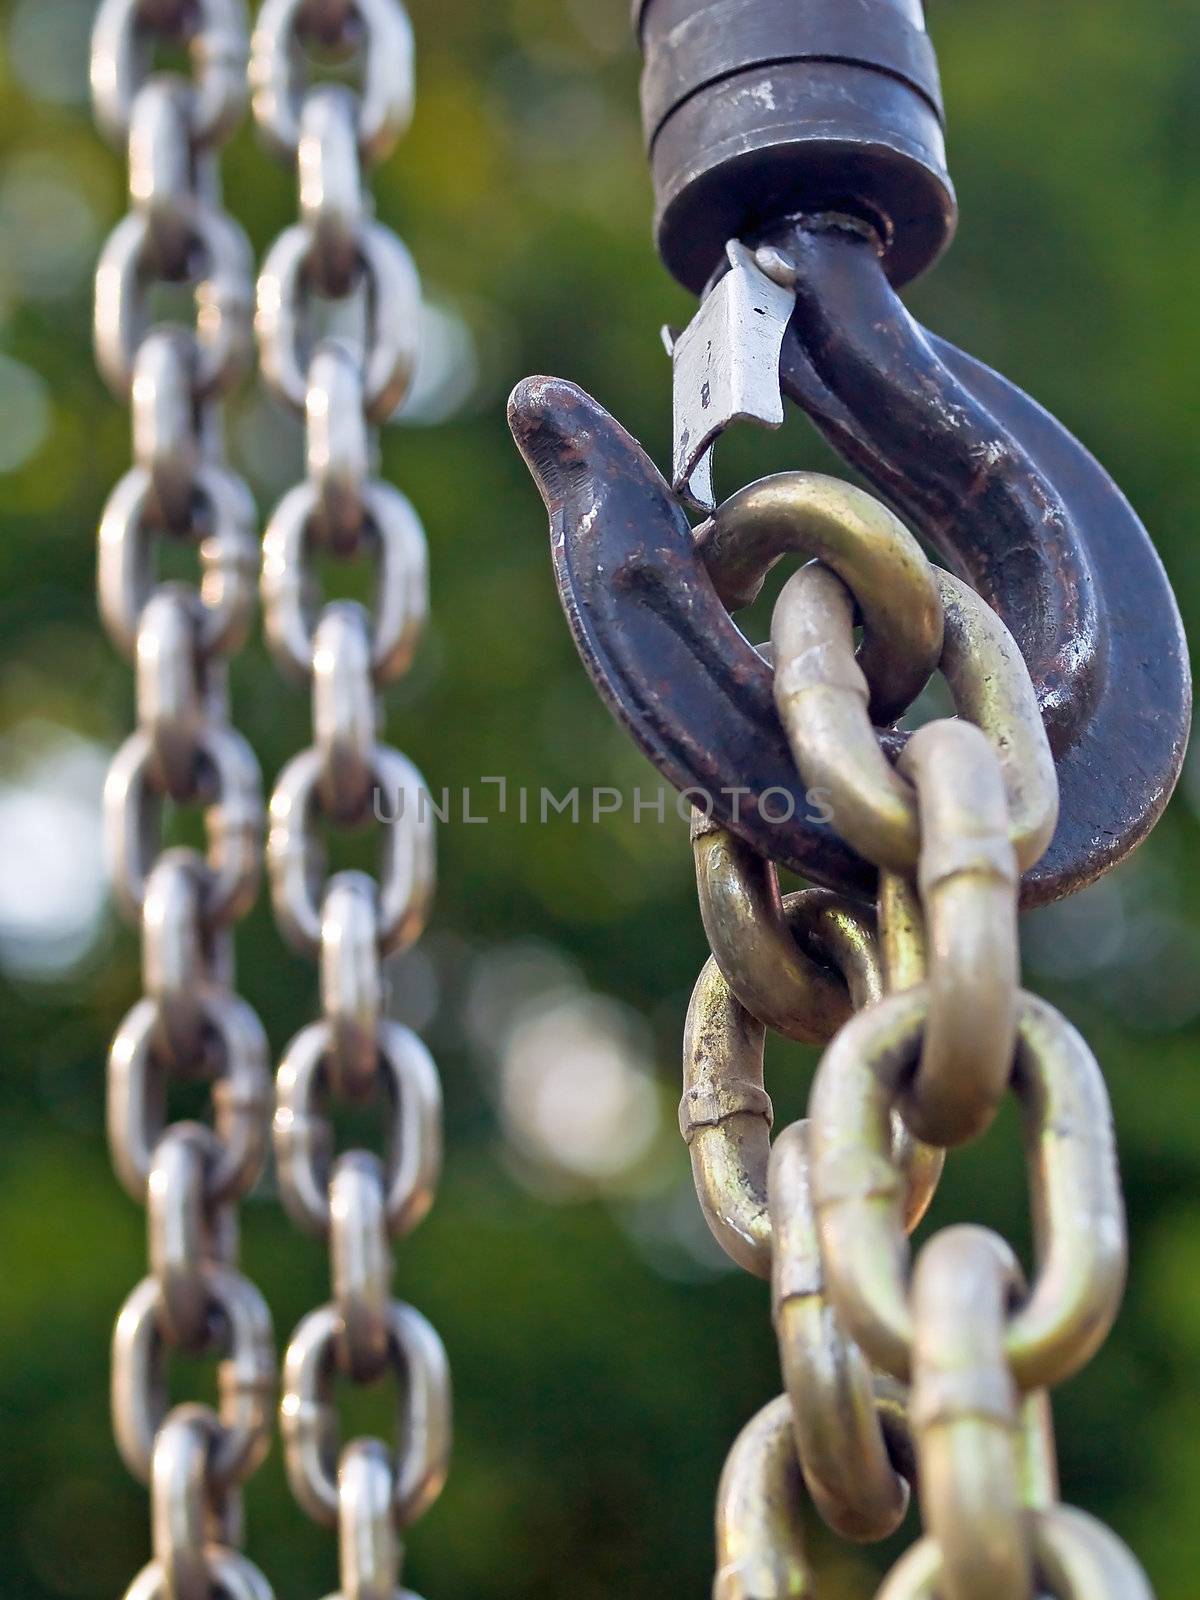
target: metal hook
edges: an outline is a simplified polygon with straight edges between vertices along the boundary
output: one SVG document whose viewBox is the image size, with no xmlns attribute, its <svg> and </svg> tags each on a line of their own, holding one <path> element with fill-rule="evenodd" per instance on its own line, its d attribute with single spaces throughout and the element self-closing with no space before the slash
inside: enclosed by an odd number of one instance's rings
<svg viewBox="0 0 1200 1600">
<path fill-rule="evenodd" d="M 1191 696 L 1189 669 L 1176 602 L 1146 531 L 1109 476 L 1075 438 L 1016 386 L 916 323 L 900 303 L 864 230 L 797 224 L 771 239 L 795 266 L 796 311 L 783 346 L 781 384 L 831 443 L 999 613 L 1019 643 L 1035 684 L 1058 767 L 1062 812 L 1053 842 L 1022 882 L 1023 905 L 1045 904 L 1095 879 L 1137 845 L 1157 820 L 1177 780 L 1186 745 Z M 510 426 L 547 505 L 558 589 L 580 653 L 602 696 L 659 770 L 680 790 L 703 793 L 714 816 L 765 855 L 818 882 L 860 894 L 872 890 L 875 874 L 807 803 L 772 702 L 770 667 L 741 634 L 714 590 L 691 528 L 669 486 L 637 442 L 589 396 L 563 380 L 539 377 L 518 384 L 509 405 Z M 897 751 L 904 735 L 883 731 L 884 744 Z"/>
</svg>

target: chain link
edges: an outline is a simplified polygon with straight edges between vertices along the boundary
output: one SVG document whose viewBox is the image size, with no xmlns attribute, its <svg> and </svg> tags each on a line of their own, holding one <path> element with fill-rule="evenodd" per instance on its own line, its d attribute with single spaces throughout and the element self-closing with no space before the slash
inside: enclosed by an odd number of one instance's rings
<svg viewBox="0 0 1200 1600">
<path fill-rule="evenodd" d="M 890 1573 L 878 1600 L 1149 1599 L 1144 1574 L 1114 1534 L 1059 1504 L 1047 1391 L 1077 1371 L 1100 1346 L 1119 1308 L 1126 1267 L 1125 1228 L 1109 1105 L 1100 1069 L 1081 1037 L 1052 1007 L 1019 989 L 1016 911 L 1019 876 L 1046 849 L 1058 815 L 1056 773 L 1027 669 L 1002 622 L 966 584 L 929 566 L 910 534 L 859 491 L 814 474 L 786 474 L 740 491 L 699 530 L 698 543 L 726 605 L 748 604 L 782 554 L 815 557 L 784 584 L 771 625 L 776 703 L 803 782 L 829 796 L 833 829 L 882 870 L 876 912 L 818 890 L 781 897 L 774 867 L 707 818 L 694 821 L 693 845 L 702 917 L 713 953 L 695 988 L 685 1033 L 682 1121 L 702 1210 L 717 1241 L 746 1270 L 769 1277 L 785 1392 L 749 1423 L 730 1452 L 717 1497 L 717 1600 L 796 1597 L 813 1592 L 803 1538 L 803 1490 L 831 1529 L 853 1540 L 880 1540 L 895 1530 L 918 1481 L 925 1536 Z M 931 1200 L 947 1148 L 979 1136 L 1009 1091 L 1022 1107 L 1037 1256 L 1031 1286 L 999 1236 L 959 1225 L 933 1234 L 911 1267 L 907 1238 Z M 770 1141 L 771 1111 L 762 1069 L 765 1029 L 826 1046 L 811 1093 L 808 1116 Z M 936 666 L 948 682 L 959 717 L 929 723 L 908 738 L 893 766 L 876 731 L 903 711 Z"/>
<path fill-rule="evenodd" d="M 102 0 L 93 29 L 91 74 L 97 121 L 128 156 L 130 210 L 103 247 L 95 282 L 95 343 L 100 373 L 132 410 L 134 463 L 107 500 L 99 530 L 99 612 L 115 646 L 136 665 L 137 728 L 112 760 L 104 795 L 106 837 L 118 906 L 142 934 L 144 991 L 114 1037 L 108 1064 L 108 1132 L 114 1167 L 123 1186 L 147 1211 L 149 1273 L 128 1297 L 115 1324 L 111 1405 L 117 1442 L 128 1468 L 150 1488 L 152 1559 L 126 1591 L 131 1600 L 270 1599 L 270 1585 L 241 1553 L 240 1486 L 263 1461 L 271 1437 L 277 1378 L 271 1317 L 260 1293 L 237 1269 L 237 1203 L 257 1182 L 266 1152 L 270 1112 L 269 1050 L 258 1017 L 234 991 L 232 929 L 254 902 L 261 874 L 264 813 L 257 760 L 230 722 L 225 665 L 247 636 L 252 615 L 257 552 L 253 498 L 224 460 L 219 399 L 241 379 L 251 352 L 252 256 L 241 229 L 221 207 L 217 153 L 241 120 L 246 100 L 247 26 L 240 0 L 202 0 L 186 5 L 150 0 Z M 218 1407 L 168 1401 L 167 1359 L 173 1352 L 218 1359 Z M 165 802 L 203 810 L 207 853 L 163 845 Z M 169 1120 L 171 1084 L 196 1078 L 211 1084 L 212 1124 Z M 199 586 L 158 580 L 156 554 L 162 541 L 196 546 Z M 189 286 L 197 309 L 192 328 L 152 320 L 153 290 L 162 285 Z M 188 81 L 154 68 L 155 50 L 185 46 L 194 72 Z"/>
<path fill-rule="evenodd" d="M 398 0 L 265 0 L 252 40 L 253 115 L 266 144 L 296 166 L 300 216 L 267 251 L 258 282 L 256 324 L 262 376 L 273 396 L 304 417 L 308 475 L 275 507 L 263 540 L 262 591 L 268 644 L 283 675 L 311 688 L 313 741 L 280 773 L 271 798 L 267 858 L 276 923 L 291 946 L 320 963 L 322 1015 L 287 1045 L 277 1074 L 274 1142 L 282 1199 L 296 1226 L 329 1242 L 332 1300 L 303 1319 L 286 1348 L 281 1415 L 286 1469 L 294 1497 L 311 1518 L 338 1531 L 341 1600 L 393 1600 L 401 1591 L 401 1534 L 436 1499 L 445 1477 L 451 1434 L 449 1370 L 441 1340 L 418 1311 L 392 1297 L 392 1243 L 416 1226 L 430 1206 L 441 1162 L 441 1091 L 435 1064 L 415 1034 L 384 1015 L 384 958 L 411 945 L 422 929 L 434 886 L 432 811 L 416 767 L 379 739 L 379 693 L 409 666 L 427 610 L 426 545 L 420 522 L 404 495 L 375 477 L 375 426 L 391 416 L 409 388 L 416 359 L 421 286 L 400 239 L 376 220 L 360 171 L 383 158 L 408 123 L 412 98 L 412 45 L 408 20 Z M 396 1442 L 340 1438 L 335 1394 L 339 1377 L 353 1384 L 396 1383 Z M 373 822 L 380 842 L 380 874 L 326 870 L 325 829 L 360 829 Z M 335 1155 L 332 1108 L 340 1101 L 382 1109 L 385 1155 L 353 1148 Z M 321 597 L 315 567 L 322 556 L 372 565 L 375 597 L 371 607 Z M 314 46 L 356 59 L 360 88 L 311 82 L 305 61 Z M 357 313 L 358 337 L 323 332 L 317 313 L 332 301 L 341 331 Z"/>
</svg>

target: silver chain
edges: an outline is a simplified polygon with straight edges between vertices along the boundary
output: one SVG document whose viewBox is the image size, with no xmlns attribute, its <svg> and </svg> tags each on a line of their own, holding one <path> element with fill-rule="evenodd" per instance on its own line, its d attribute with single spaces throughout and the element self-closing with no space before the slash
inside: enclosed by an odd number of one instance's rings
<svg viewBox="0 0 1200 1600">
<path fill-rule="evenodd" d="M 304 1509 L 339 1529 L 344 1600 L 393 1595 L 399 1585 L 399 1532 L 434 1499 L 444 1479 L 450 1432 L 449 1372 L 440 1339 L 415 1309 L 391 1299 L 391 1244 L 425 1215 L 440 1166 L 440 1083 L 417 1036 L 385 1016 L 383 961 L 419 935 L 434 883 L 431 813 L 416 768 L 379 739 L 378 691 L 408 667 L 426 611 L 425 535 L 407 499 L 375 476 L 375 430 L 405 398 L 415 363 L 421 289 L 401 241 L 375 221 L 359 169 L 384 157 L 411 115 L 412 41 L 406 14 L 395 0 L 266 0 L 250 50 L 241 0 L 102 0 L 93 33 L 92 80 L 98 122 L 128 153 L 131 207 L 106 244 L 96 274 L 96 357 L 107 383 L 132 408 L 134 465 L 112 493 L 100 526 L 99 606 L 114 643 L 136 663 L 138 728 L 113 759 L 104 802 L 117 902 L 142 933 L 145 994 L 119 1028 L 108 1064 L 109 1136 L 119 1180 L 147 1208 L 150 1272 L 122 1308 L 113 1345 L 113 1413 L 124 1460 L 151 1489 L 152 1559 L 128 1591 L 135 1600 L 207 1600 L 211 1593 L 270 1600 L 268 1581 L 241 1553 L 240 1485 L 268 1450 L 277 1382 L 270 1312 L 237 1268 L 236 1202 L 256 1183 L 265 1157 L 272 1100 L 266 1038 L 254 1012 L 233 991 L 232 925 L 253 905 L 261 872 L 264 820 L 258 763 L 230 722 L 225 662 L 249 632 L 258 562 L 253 499 L 224 461 L 220 405 L 251 359 L 252 254 L 240 228 L 221 207 L 217 153 L 242 118 L 249 69 L 257 124 L 271 148 L 298 163 L 301 218 L 271 248 L 257 288 L 262 373 L 275 394 L 305 415 L 308 475 L 278 506 L 265 533 L 262 580 L 268 642 L 286 674 L 312 684 L 314 743 L 284 769 L 272 799 L 268 854 L 276 916 L 289 942 L 320 960 L 323 1017 L 289 1045 L 279 1071 L 274 1127 L 281 1193 L 298 1224 L 330 1241 L 333 1299 L 299 1326 L 285 1357 L 282 1420 L 289 1480 Z M 370 1383 L 390 1372 L 398 1385 L 398 1444 L 337 1440 L 334 1380 Z M 384 796 L 381 875 L 324 872 L 320 824 L 354 828 L 370 819 Z M 386 1106 L 386 1159 L 355 1149 L 334 1158 L 330 1102 L 335 1099 Z M 375 605 L 318 601 L 311 566 L 317 554 L 375 561 Z M 166 1360 L 169 1350 L 220 1357 L 219 1406 L 167 1405 Z M 208 852 L 162 847 L 163 801 L 203 808 Z M 213 1125 L 166 1121 L 169 1084 L 197 1078 L 212 1082 Z M 305 81 L 305 46 L 358 55 L 360 90 Z M 157 581 L 156 541 L 192 542 L 199 549 L 200 587 Z M 151 318 L 157 285 L 191 286 L 197 311 L 192 328 Z M 317 327 L 316 298 L 359 314 L 361 338 L 332 337 Z M 155 48 L 187 48 L 192 78 L 153 70 Z"/>
<path fill-rule="evenodd" d="M 261 1173 L 268 1140 L 270 1077 L 267 1041 L 257 1015 L 234 990 L 232 928 L 255 900 L 262 864 L 263 803 L 255 754 L 230 722 L 225 663 L 248 633 L 254 605 L 257 546 L 253 498 L 224 460 L 220 401 L 242 376 L 251 356 L 252 255 L 245 235 L 221 206 L 217 154 L 243 115 L 247 24 L 240 0 L 102 0 L 94 27 L 91 70 L 96 116 L 105 133 L 128 152 L 130 208 L 105 244 L 95 278 L 95 341 L 99 368 L 116 397 L 132 407 L 134 463 L 107 500 L 100 525 L 98 581 L 101 616 L 117 648 L 135 663 L 137 727 L 113 759 L 105 790 L 105 827 L 118 904 L 141 932 L 144 994 L 120 1025 L 110 1052 L 107 1085 L 109 1142 L 118 1179 L 147 1212 L 149 1271 L 120 1310 L 113 1342 L 112 1403 L 117 1446 L 132 1473 L 150 1487 L 153 1558 L 128 1589 L 130 1600 L 206 1600 L 215 1590 L 247 1600 L 270 1600 L 270 1585 L 241 1552 L 240 1486 L 264 1458 L 272 1433 L 276 1367 L 271 1314 L 256 1287 L 237 1270 L 237 1204 Z M 166 1366 L 171 1350 L 219 1360 L 219 1405 L 168 1404 Z M 162 812 L 166 801 L 203 810 L 208 852 L 163 846 Z M 196 1079 L 211 1083 L 212 1125 L 167 1119 L 170 1085 Z M 156 552 L 160 541 L 196 546 L 200 586 L 158 580 Z M 151 291 L 162 284 L 191 287 L 197 312 L 192 327 L 152 319 Z M 154 47 L 185 46 L 194 65 L 191 80 L 153 69 Z"/>
<path fill-rule="evenodd" d="M 263 593 L 267 641 L 284 675 L 311 686 L 313 743 L 284 767 L 271 798 L 267 858 L 276 920 L 290 945 L 319 962 L 322 1016 L 288 1044 L 276 1084 L 275 1149 L 282 1198 L 298 1228 L 328 1241 L 333 1298 L 301 1321 L 284 1356 L 282 1418 L 286 1468 L 295 1498 L 311 1517 L 338 1530 L 341 1600 L 392 1600 L 400 1583 L 400 1533 L 434 1501 L 444 1481 L 450 1440 L 450 1376 L 441 1340 L 419 1311 L 392 1298 L 392 1242 L 412 1230 L 429 1208 L 441 1161 L 441 1091 L 434 1063 L 416 1034 L 385 1015 L 384 960 L 412 943 L 422 930 L 435 879 L 431 810 L 419 773 L 402 754 L 380 741 L 379 694 L 410 662 L 427 610 L 426 546 L 422 528 L 406 497 L 375 476 L 375 426 L 389 419 L 409 389 L 415 363 L 420 302 L 418 275 L 400 239 L 375 220 L 360 172 L 384 158 L 407 125 L 412 109 L 412 40 L 407 16 L 397 0 L 265 0 L 251 46 L 253 113 L 265 142 L 297 168 L 300 217 L 270 247 L 259 278 L 257 324 L 262 375 L 275 396 L 304 417 L 308 474 L 277 504 L 264 536 Z M 389 1374 L 397 1388 L 396 1443 L 338 1439 L 335 1382 L 372 1383 Z M 359 829 L 374 819 L 379 834 L 381 871 L 327 873 L 321 828 Z M 374 564 L 374 604 L 322 600 L 313 568 L 319 556 Z M 332 1104 L 378 1106 L 384 1118 L 384 1159 L 357 1148 L 335 1155 Z M 308 83 L 305 47 L 353 54 L 359 87 Z M 339 333 L 318 327 L 318 298 Z M 356 313 L 357 336 L 342 333 L 349 313 Z"/>
</svg>

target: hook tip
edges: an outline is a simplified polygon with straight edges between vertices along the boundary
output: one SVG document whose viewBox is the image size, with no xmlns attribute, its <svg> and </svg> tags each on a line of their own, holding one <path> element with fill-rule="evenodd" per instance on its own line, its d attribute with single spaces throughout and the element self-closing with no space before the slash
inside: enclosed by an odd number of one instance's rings
<svg viewBox="0 0 1200 1600">
<path fill-rule="evenodd" d="M 578 432 L 580 409 L 598 411 L 596 404 L 576 385 L 564 379 L 543 375 L 533 375 L 519 381 L 510 394 L 507 411 L 509 426 L 518 445 L 524 454 L 527 445 L 535 436 L 549 433 L 561 438 L 572 437 Z"/>
<path fill-rule="evenodd" d="M 572 523 L 605 503 L 639 504 L 638 518 L 650 521 L 664 515 L 671 523 L 682 517 L 664 480 L 635 439 L 592 397 L 575 384 L 560 378 L 538 375 L 524 379 L 514 387 L 508 403 L 508 419 L 511 432 L 552 517 Z"/>
</svg>

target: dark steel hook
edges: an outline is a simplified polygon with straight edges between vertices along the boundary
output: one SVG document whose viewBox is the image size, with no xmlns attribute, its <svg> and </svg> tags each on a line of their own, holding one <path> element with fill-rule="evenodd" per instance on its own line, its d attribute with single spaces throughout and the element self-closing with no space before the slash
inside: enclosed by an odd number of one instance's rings
<svg viewBox="0 0 1200 1600">
<path fill-rule="evenodd" d="M 797 266 L 797 305 L 783 353 L 782 384 L 829 441 L 1004 618 L 1029 664 L 1058 765 L 1062 807 L 1055 840 L 1022 884 L 1024 905 L 1049 902 L 1096 878 L 1138 844 L 1158 818 L 1180 773 L 1190 714 L 1190 679 L 1180 619 L 1171 589 L 1145 529 L 1104 469 L 1056 420 L 1004 378 L 919 326 L 904 309 L 863 232 L 795 225 L 778 243 Z M 740 633 L 713 589 L 691 528 L 666 482 L 635 440 L 583 391 L 560 379 L 528 378 L 509 402 L 512 431 L 547 504 L 559 592 L 581 655 L 603 697 L 661 772 L 677 787 L 711 796 L 714 814 L 764 854 L 820 883 L 860 892 L 871 890 L 875 875 L 808 806 L 772 701 L 770 669 Z M 895 748 L 903 735 L 883 734 Z"/>
</svg>

